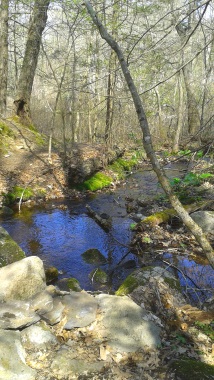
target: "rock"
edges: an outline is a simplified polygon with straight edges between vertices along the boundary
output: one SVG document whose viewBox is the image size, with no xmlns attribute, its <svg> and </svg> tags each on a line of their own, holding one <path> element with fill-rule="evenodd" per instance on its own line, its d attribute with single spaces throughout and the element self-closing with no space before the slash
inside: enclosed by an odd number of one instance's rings
<svg viewBox="0 0 214 380">
<path fill-rule="evenodd" d="M 192 212 L 191 216 L 194 221 L 200 226 L 205 233 L 214 233 L 214 211 L 197 211 L 193 213 Z"/>
<path fill-rule="evenodd" d="M 46 269 L 45 270 L 46 282 L 48 283 L 53 281 L 56 280 L 57 280 L 59 273 L 58 269 L 54 267 L 50 267 Z"/>
<path fill-rule="evenodd" d="M 64 330 L 65 329 L 69 330 L 75 327 L 83 327 L 87 326 L 93 322 L 96 318 L 97 302 L 94 297 L 85 292 L 78 293 L 76 292 L 71 292 L 71 295 L 67 295 L 62 298 L 62 302 L 65 307 L 67 311 L 67 322 L 64 326 Z"/>
<path fill-rule="evenodd" d="M 78 280 L 74 278 L 70 278 L 68 279 L 67 280 L 67 285 L 70 290 L 78 292 L 82 290 L 81 288 Z"/>
<path fill-rule="evenodd" d="M 55 280 L 57 280 L 59 274 L 58 269 L 52 266 L 52 267 L 47 268 L 45 271 L 46 278 L 46 282 L 49 283 Z"/>
<path fill-rule="evenodd" d="M 77 358 L 77 353 L 73 351 L 69 350 L 65 348 L 61 348 L 57 353 L 54 358 L 51 365 L 51 370 L 61 378 L 65 376 L 66 378 L 70 375 L 79 374 L 83 375 L 89 373 L 100 371 L 101 371 L 105 364 L 106 363 L 98 361 L 96 362 L 89 362 L 86 360 Z"/>
<path fill-rule="evenodd" d="M 103 284 L 107 283 L 109 279 L 107 274 L 101 269 L 99 268 L 97 268 L 93 270 L 89 275 L 89 277 L 92 281 L 92 282 L 94 281 L 98 283 Z"/>
<path fill-rule="evenodd" d="M 12 209 L 6 206 L 2 206 L 0 209 L 0 215 L 7 216 L 13 215 L 13 213 L 14 213 Z"/>
<path fill-rule="evenodd" d="M 42 315 L 51 311 L 52 311 L 53 307 L 53 299 L 49 292 L 47 290 L 43 290 L 45 291 L 38 293 L 34 296 L 32 297 L 30 301 L 31 307 L 37 314 Z"/>
<path fill-rule="evenodd" d="M 62 319 L 62 315 L 64 310 L 64 306 L 61 301 L 61 298 L 59 297 L 57 297 L 53 299 L 53 309 L 49 312 L 42 315 L 42 319 L 44 319 L 48 324 L 53 325 L 57 323 Z"/>
<path fill-rule="evenodd" d="M 35 380 L 37 377 L 37 372 L 26 365 L 25 360 L 26 354 L 24 349 L 21 344 L 20 332 L 10 331 L 0 331 L 0 380 Z"/>
<path fill-rule="evenodd" d="M 18 245 L 10 236 L 6 230 L 2 227 L 0 227 L 0 267 L 10 264 L 14 262 L 22 259 L 26 256 L 24 252 Z"/>
<path fill-rule="evenodd" d="M 43 266 L 43 262 L 37 256 L 32 256 L 19 261 L 18 261 L 0 269 L 1 286 L 0 289 L 0 301 L 17 300 L 26 300 L 30 298 L 37 293 L 40 292 L 46 288 L 44 267 Z"/>
<path fill-rule="evenodd" d="M 73 184 L 77 184 L 81 183 L 86 179 L 99 170 L 103 168 L 115 160 L 124 153 L 124 149 L 117 147 L 113 149 L 109 148 L 104 144 L 94 144 L 92 145 L 80 143 L 76 143 L 72 145 L 69 155 L 66 161 L 68 173 L 68 179 L 69 183 Z"/>
<path fill-rule="evenodd" d="M 104 255 L 97 249 L 92 248 L 94 249 L 89 249 L 86 251 L 81 255 L 83 259 L 86 263 L 93 264 L 105 263 L 106 261 L 106 259 Z"/>
<path fill-rule="evenodd" d="M 40 317 L 30 310 L 30 304 L 29 302 L 19 301 L 12 301 L 14 302 L 6 303 L 0 303 L 0 328 L 5 329 L 16 329 L 31 325 L 31 324 L 35 323 L 40 320 Z"/>
<path fill-rule="evenodd" d="M 55 336 L 49 331 L 48 330 L 36 325 L 37 326 L 31 326 L 25 329 L 21 332 L 21 341 L 25 348 L 32 349 L 48 348 L 52 344 L 57 344 L 58 342 Z"/>
<path fill-rule="evenodd" d="M 157 347 L 160 343 L 160 328 L 154 322 L 150 320 L 148 313 L 129 298 L 125 296 L 123 297 L 107 295 L 108 294 L 101 294 L 96 297 L 103 317 L 96 327 L 101 335 L 106 338 L 108 345 L 118 352 L 133 352 L 145 347 L 152 348 Z"/>
</svg>

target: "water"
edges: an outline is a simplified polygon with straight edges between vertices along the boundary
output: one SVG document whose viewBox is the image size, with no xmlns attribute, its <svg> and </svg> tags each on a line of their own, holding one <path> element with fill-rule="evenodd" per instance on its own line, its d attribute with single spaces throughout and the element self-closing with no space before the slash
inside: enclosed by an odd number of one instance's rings
<svg viewBox="0 0 214 380">
<path fill-rule="evenodd" d="M 128 246 L 132 237 L 132 233 L 129 227 L 133 221 L 127 213 L 125 205 L 127 197 L 139 198 L 158 195 L 162 192 L 158 185 L 155 174 L 151 171 L 139 171 L 126 179 L 122 185 L 114 191 L 109 191 L 91 196 L 82 201 L 77 202 L 51 202 L 42 207 L 32 210 L 23 206 L 20 212 L 2 221 L 2 226 L 9 232 L 12 237 L 21 247 L 27 255 L 37 255 L 43 260 L 45 267 L 54 266 L 61 272 L 59 278 L 76 277 L 82 288 L 86 290 L 101 290 L 114 291 L 133 269 L 125 269 L 122 264 L 128 260 L 134 260 L 137 266 L 139 265 L 137 256 L 130 252 Z M 177 275 L 185 293 L 190 297 L 190 301 L 197 302 L 199 298 L 203 300 L 211 295 L 214 289 L 214 282 L 213 269 L 204 262 L 199 264 L 190 257 L 166 253 L 164 258 L 171 262 L 178 268 Z M 87 250 L 92 248 L 99 249 L 106 259 L 108 263 L 98 266 L 108 273 L 115 273 L 106 287 L 91 282 L 89 275 L 97 265 L 88 264 L 83 260 L 81 255 Z M 85 207 L 88 203 L 98 214 L 107 213 L 112 219 L 112 227 L 109 234 L 100 227 L 88 216 Z M 177 163 L 172 167 L 168 167 L 167 174 L 174 177 L 183 174 L 183 165 Z M 121 265 L 117 265 L 124 256 Z"/>
<path fill-rule="evenodd" d="M 34 255 L 38 256 L 43 260 L 45 267 L 54 266 L 61 272 L 59 278 L 74 277 L 78 279 L 82 288 L 86 290 L 92 290 L 96 288 L 96 284 L 92 283 L 89 277 L 90 272 L 98 265 L 87 264 L 83 259 L 81 255 L 87 250 L 93 248 L 99 249 L 105 257 L 108 263 L 98 266 L 110 273 L 129 250 L 125 245 L 128 245 L 131 239 L 132 233 L 129 228 L 131 220 L 120 215 L 120 209 L 108 211 L 115 211 L 112 217 L 112 227 L 109 233 L 105 232 L 102 228 L 97 225 L 95 221 L 86 215 L 85 202 L 76 204 L 68 201 L 66 204 L 67 209 L 59 209 L 60 204 L 47 204 L 46 209 L 39 209 L 31 210 L 23 208 L 20 214 L 17 213 L 3 221 L 2 226 L 9 232 L 11 236 L 21 247 L 27 255 Z M 109 286 L 114 289 L 128 274 L 130 270 L 121 269 L 119 274 L 118 270 Z M 127 260 L 133 259 L 138 264 L 137 257 L 130 253 Z M 87 203 L 96 208 L 97 199 L 87 202 Z M 120 245 L 117 241 L 121 241 L 123 245 Z"/>
</svg>

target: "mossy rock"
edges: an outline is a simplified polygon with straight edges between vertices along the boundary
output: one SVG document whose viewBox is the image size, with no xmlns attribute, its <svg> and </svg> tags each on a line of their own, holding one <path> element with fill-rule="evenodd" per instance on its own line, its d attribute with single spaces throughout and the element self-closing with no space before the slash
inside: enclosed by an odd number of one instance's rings
<svg viewBox="0 0 214 380">
<path fill-rule="evenodd" d="M 104 188 L 111 185 L 111 184 L 113 180 L 112 178 L 100 172 L 99 172 L 95 174 L 87 180 L 85 181 L 80 185 L 77 187 L 81 190 L 85 190 L 96 191 Z"/>
<path fill-rule="evenodd" d="M 168 277 L 164 277 L 164 282 L 168 284 L 171 289 L 174 289 L 180 292 L 182 291 L 181 286 L 179 280 L 178 280 L 174 278 Z"/>
<path fill-rule="evenodd" d="M 71 278 L 67 279 L 67 285 L 69 289 L 76 292 L 80 292 L 82 290 L 81 288 L 78 280 L 74 278 Z"/>
<path fill-rule="evenodd" d="M 50 267 L 46 269 L 45 268 L 46 282 L 48 283 L 53 282 L 51 281 L 57 280 L 59 273 L 57 268 L 52 266 Z"/>
<path fill-rule="evenodd" d="M 176 374 L 176 379 L 183 380 L 201 380 L 214 379 L 214 366 L 198 361 L 197 361 L 190 359 L 184 359 L 182 360 L 178 360 L 174 361 L 171 365 L 172 369 L 175 370 Z"/>
<path fill-rule="evenodd" d="M 89 278 L 93 281 L 94 281 L 98 283 L 104 284 L 108 282 L 109 278 L 105 271 L 101 270 L 103 269 L 98 268 L 94 269 L 89 275 Z"/>
<path fill-rule="evenodd" d="M 16 261 L 18 261 L 26 257 L 24 252 L 19 246 L 10 236 L 6 230 L 2 227 L 0 227 L 0 267 L 2 267 L 12 263 Z"/>
<path fill-rule="evenodd" d="M 81 255 L 84 261 L 89 264 L 93 264 L 106 263 L 106 259 L 104 255 L 102 255 L 102 254 L 98 249 L 92 248 L 93 249 L 89 249 L 86 251 Z"/>
<path fill-rule="evenodd" d="M 0 216 L 6 216 L 13 215 L 14 211 L 10 208 L 6 206 L 2 206 L 4 207 L 0 208 Z"/>
<path fill-rule="evenodd" d="M 126 295 L 130 294 L 133 290 L 139 286 L 139 282 L 131 273 L 124 281 L 120 286 L 116 292 L 115 291 L 115 295 L 120 296 Z"/>
<path fill-rule="evenodd" d="M 4 203 L 7 205 L 13 204 L 14 203 L 20 199 L 22 196 L 22 199 L 24 202 L 30 199 L 34 196 L 34 191 L 30 188 L 23 188 L 18 186 L 14 186 L 11 191 L 10 190 L 7 194 L 3 194 L 4 196 Z"/>
</svg>

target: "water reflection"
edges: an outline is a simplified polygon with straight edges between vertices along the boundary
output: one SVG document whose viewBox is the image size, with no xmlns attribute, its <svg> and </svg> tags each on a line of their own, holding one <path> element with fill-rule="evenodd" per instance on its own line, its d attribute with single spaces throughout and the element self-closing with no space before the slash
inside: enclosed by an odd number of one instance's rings
<svg viewBox="0 0 214 380">
<path fill-rule="evenodd" d="M 191 302 L 197 303 L 201 303 L 213 295 L 214 285 L 214 281 L 213 270 L 211 266 L 197 263 L 190 258 L 164 253 L 164 259 L 173 264 L 177 269 L 178 267 L 177 275 L 184 292 L 188 297 Z"/>
<path fill-rule="evenodd" d="M 3 227 L 7 230 L 15 241 L 20 245 L 27 255 L 37 255 L 42 259 L 46 267 L 51 266 L 55 266 L 62 273 L 60 277 L 76 277 L 80 283 L 81 287 L 87 290 L 92 290 L 95 286 L 89 278 L 89 274 L 97 265 L 86 263 L 81 256 L 86 250 L 93 248 L 98 249 L 106 259 L 106 263 L 99 266 L 109 273 L 127 252 L 128 248 L 120 245 L 114 238 L 114 237 L 125 245 L 129 243 L 131 236 L 131 232 L 129 229 L 130 220 L 118 217 L 112 217 L 112 229 L 109 235 L 90 218 L 85 213 L 84 203 L 81 205 L 70 205 L 67 210 L 54 209 L 36 210 L 30 212 L 26 209 L 26 219 L 24 208 L 20 215 L 18 214 L 6 220 L 2 223 Z M 112 285 L 114 288 L 118 286 L 118 282 L 128 275 L 129 270 L 124 271 L 120 271 L 120 275 L 114 277 Z M 137 258 L 130 254 L 128 258 L 137 261 Z"/>
</svg>

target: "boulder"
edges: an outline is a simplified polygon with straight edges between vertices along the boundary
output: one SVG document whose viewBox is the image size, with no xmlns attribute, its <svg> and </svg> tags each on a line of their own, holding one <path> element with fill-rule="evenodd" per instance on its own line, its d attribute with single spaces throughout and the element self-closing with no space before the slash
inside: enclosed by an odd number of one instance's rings
<svg viewBox="0 0 214 380">
<path fill-rule="evenodd" d="M 3 301 L 5 302 L 9 300 L 26 300 L 32 297 L 37 293 L 42 291 L 46 288 L 45 275 L 43 263 L 37 256 L 32 256 L 19 261 L 18 261 L 0 269 L 0 279 L 1 283 L 0 292 L 0 302 Z"/>
<path fill-rule="evenodd" d="M 139 306 L 127 296 L 122 297 L 103 294 L 99 294 L 96 298 L 98 302 L 102 317 L 102 319 L 98 321 L 96 328 L 101 336 L 105 338 L 112 350 L 119 352 L 134 352 L 145 347 L 150 348 L 155 348 L 161 343 L 160 334 L 161 330 L 159 326 L 154 322 L 155 318 L 152 318 L 152 314 L 147 312 L 147 311 Z"/>
<path fill-rule="evenodd" d="M 26 353 L 21 343 L 20 332 L 12 331 L 8 331 L 0 330 L 0 380 L 35 380 L 37 377 L 36 371 L 27 366 L 25 362 Z"/>
<path fill-rule="evenodd" d="M 205 233 L 210 233 L 214 234 L 214 211 L 197 211 L 193 213 L 192 212 L 191 216 L 194 221 L 200 226 Z"/>
<path fill-rule="evenodd" d="M 83 327 L 87 326 L 93 322 L 96 318 L 97 306 L 97 302 L 94 297 L 85 292 L 71 292 L 71 294 L 67 295 L 62 298 L 62 302 L 65 307 L 67 311 L 67 322 L 64 327 L 64 329 L 69 330 L 75 327 Z"/>
<path fill-rule="evenodd" d="M 35 349 L 35 346 L 39 349 L 43 348 L 48 349 L 51 344 L 55 344 L 54 345 L 58 343 L 57 338 L 51 332 L 47 330 L 47 326 L 45 329 L 40 326 L 35 325 L 37 326 L 32 326 L 28 327 L 21 332 L 21 341 L 25 348 L 31 349 Z"/>
<path fill-rule="evenodd" d="M 12 301 L 14 302 L 4 303 L 0 303 L 0 328 L 3 329 L 16 329 L 25 327 L 35 323 L 40 320 L 40 318 L 37 314 L 30 310 L 30 304 L 29 302 L 19 301 Z"/>
<path fill-rule="evenodd" d="M 10 264 L 14 262 L 22 259 L 26 256 L 24 252 L 18 245 L 10 236 L 6 230 L 2 227 L 0 225 L 0 267 Z"/>
</svg>

